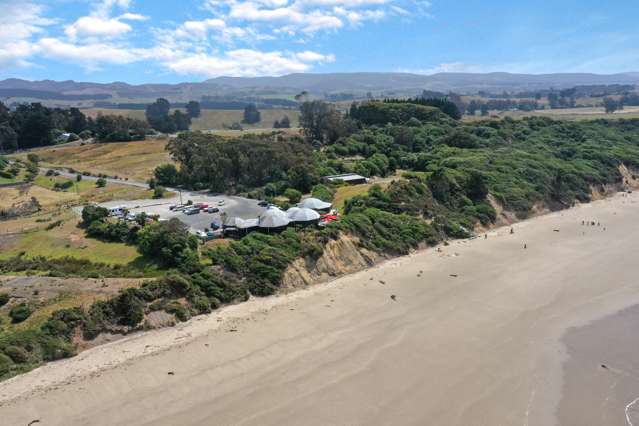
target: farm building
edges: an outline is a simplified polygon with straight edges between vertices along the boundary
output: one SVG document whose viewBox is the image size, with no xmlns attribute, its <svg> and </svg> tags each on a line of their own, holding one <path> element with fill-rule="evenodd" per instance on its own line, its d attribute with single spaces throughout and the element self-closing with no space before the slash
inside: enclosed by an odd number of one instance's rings
<svg viewBox="0 0 639 426">
<path fill-rule="evenodd" d="M 348 174 L 330 175 L 324 177 L 324 181 L 328 183 L 332 183 L 343 182 L 353 185 L 360 184 L 364 184 L 369 182 L 369 179 L 365 177 L 358 174 L 352 173 L 346 173 Z"/>
</svg>

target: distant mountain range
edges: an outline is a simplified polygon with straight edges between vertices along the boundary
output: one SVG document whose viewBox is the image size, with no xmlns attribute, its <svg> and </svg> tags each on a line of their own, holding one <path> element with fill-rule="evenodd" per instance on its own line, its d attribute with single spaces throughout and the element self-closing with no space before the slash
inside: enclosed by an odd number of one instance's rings
<svg viewBox="0 0 639 426">
<path fill-rule="evenodd" d="M 348 95 L 358 98 L 370 93 L 376 96 L 410 96 L 419 94 L 423 90 L 464 93 L 489 92 L 514 92 L 554 88 L 561 89 L 582 85 L 639 84 L 639 73 L 633 72 L 605 75 L 580 73 L 543 74 L 479 73 L 442 73 L 430 75 L 403 73 L 370 73 L 294 74 L 277 77 L 221 77 L 197 83 L 131 85 L 126 83 L 116 82 L 107 84 L 69 81 L 31 81 L 16 79 L 0 80 L 0 98 L 6 102 L 36 99 L 53 103 L 57 101 L 72 102 L 86 105 L 92 101 L 120 103 L 150 101 L 158 97 L 164 97 L 173 102 L 182 102 L 194 99 L 245 99 L 276 98 L 291 99 L 297 92 L 306 91 L 316 97 Z"/>
</svg>

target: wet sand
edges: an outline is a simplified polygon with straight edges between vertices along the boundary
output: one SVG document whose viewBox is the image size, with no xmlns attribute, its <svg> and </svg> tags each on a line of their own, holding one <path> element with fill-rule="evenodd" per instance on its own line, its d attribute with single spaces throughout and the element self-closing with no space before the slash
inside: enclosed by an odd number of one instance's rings
<svg viewBox="0 0 639 426">
<path fill-rule="evenodd" d="M 612 343 L 600 346 L 604 340 L 579 332 L 639 303 L 639 198 L 635 193 L 629 198 L 616 197 L 516 224 L 513 236 L 507 228 L 490 232 L 487 237 L 420 252 L 314 288 L 279 297 L 250 301 L 173 328 L 141 334 L 86 351 L 76 358 L 54 363 L 0 385 L 0 418 L 3 425 L 24 425 L 38 418 L 41 425 L 203 425 L 362 424 L 497 425 L 624 424 L 624 408 L 635 396 L 630 379 L 620 381 L 619 390 L 610 391 L 609 378 L 615 371 L 632 372 L 635 350 L 608 351 Z M 614 395 L 606 417 L 597 417 L 600 408 L 589 399 L 594 389 L 599 395 Z M 630 346 L 636 316 L 630 317 L 625 340 Z M 581 220 L 601 221 L 601 226 L 582 226 Z M 604 327 L 592 336 L 610 334 Z M 592 381 L 574 383 L 579 376 Z M 610 363 L 610 371 L 597 366 Z"/>
<path fill-rule="evenodd" d="M 582 327 L 569 330 L 563 339 L 569 358 L 564 367 L 564 383 L 559 412 L 559 418 L 562 424 L 589 425 L 639 425 L 639 306 L 635 306 Z"/>
</svg>

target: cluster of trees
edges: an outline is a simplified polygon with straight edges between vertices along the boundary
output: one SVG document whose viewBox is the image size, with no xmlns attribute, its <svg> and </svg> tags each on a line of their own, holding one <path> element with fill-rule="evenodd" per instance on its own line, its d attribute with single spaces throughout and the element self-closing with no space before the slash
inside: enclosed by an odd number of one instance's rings
<svg viewBox="0 0 639 426">
<path fill-rule="evenodd" d="M 322 145 L 326 143 L 332 143 L 341 137 L 352 133 L 357 130 L 357 125 L 354 120 L 348 117 L 344 117 L 340 112 L 335 109 L 334 105 L 321 101 L 307 101 L 302 104 L 300 108 L 300 125 L 303 129 L 303 133 L 309 141 L 316 145 Z"/>
<path fill-rule="evenodd" d="M 441 109 L 437 106 L 425 105 L 420 102 L 416 102 L 397 100 L 388 100 L 383 102 L 373 101 L 350 105 L 349 117 L 355 120 L 365 126 L 384 126 L 388 124 L 406 124 L 410 122 L 418 126 L 423 123 L 432 122 L 436 122 L 446 117 Z M 447 105 L 454 107 L 454 104 L 448 103 Z"/>
<path fill-rule="evenodd" d="M 108 115 L 99 114 L 95 119 L 89 118 L 88 130 L 101 142 L 111 142 L 144 140 L 149 130 L 147 122 L 140 120 L 122 116 Z"/>
<path fill-rule="evenodd" d="M 482 116 L 487 116 L 490 110 L 505 111 L 511 110 L 530 111 L 539 109 L 539 104 L 536 100 L 518 99 L 491 99 L 487 101 L 477 100 L 479 99 L 473 99 L 466 105 L 466 113 L 469 115 L 475 115 L 479 110 Z"/>
<path fill-rule="evenodd" d="M 95 118 L 87 117 L 77 108 L 62 109 L 58 108 L 48 108 L 39 103 L 21 104 L 15 110 L 11 111 L 0 102 L 0 151 L 10 152 L 19 149 L 26 149 L 93 137 L 103 142 L 140 140 L 144 139 L 148 130 L 147 122 L 126 117 L 110 115 L 99 115 Z M 67 137 L 61 138 L 62 133 L 69 133 Z"/>
<path fill-rule="evenodd" d="M 191 124 L 191 119 L 200 115 L 199 103 L 195 102 L 187 104 L 187 112 L 185 113 L 177 109 L 170 113 L 171 107 L 169 101 L 163 98 L 159 98 L 153 103 L 148 105 L 146 109 L 146 118 L 150 126 L 157 131 L 164 133 L 173 133 L 177 131 L 184 131 L 188 130 Z"/>
<path fill-rule="evenodd" d="M 88 121 L 79 109 L 71 108 L 67 110 L 56 108 L 48 108 L 39 103 L 25 104 L 19 105 L 14 111 L 10 111 L 4 104 L 0 103 L 0 151 L 11 151 L 55 144 L 57 135 L 63 131 L 77 135 L 88 128 Z"/>
<path fill-rule="evenodd" d="M 243 118 L 242 122 L 246 124 L 255 124 L 261 122 L 261 114 L 256 105 L 254 104 L 249 104 L 245 106 L 244 111 Z"/>
<path fill-rule="evenodd" d="M 162 166 L 155 171 L 158 182 L 169 184 L 177 182 L 193 188 L 206 188 L 216 192 L 240 192 L 263 186 L 270 183 L 278 183 L 278 187 L 293 188 L 306 192 L 319 180 L 315 166 L 314 157 L 311 146 L 298 138 L 279 135 L 246 135 L 240 138 L 231 140 L 198 132 L 182 133 L 168 143 L 167 149 L 180 166 L 178 176 L 170 166 Z"/>
<path fill-rule="evenodd" d="M 607 97 L 603 99 L 603 105 L 606 113 L 613 113 L 618 110 L 623 110 L 624 105 L 622 100 L 618 100 L 608 97 Z"/>
<path fill-rule="evenodd" d="M 459 95 L 450 94 L 455 96 L 455 98 L 443 97 L 433 98 L 423 97 L 404 99 L 385 99 L 384 102 L 387 103 L 399 104 L 404 103 L 435 107 L 448 116 L 455 120 L 459 120 L 461 117 L 461 111 L 463 111 L 463 104 Z"/>
<path fill-rule="evenodd" d="M 277 129 L 286 128 L 290 128 L 291 126 L 289 117 L 285 115 L 282 119 L 274 121 L 273 128 Z"/>
</svg>

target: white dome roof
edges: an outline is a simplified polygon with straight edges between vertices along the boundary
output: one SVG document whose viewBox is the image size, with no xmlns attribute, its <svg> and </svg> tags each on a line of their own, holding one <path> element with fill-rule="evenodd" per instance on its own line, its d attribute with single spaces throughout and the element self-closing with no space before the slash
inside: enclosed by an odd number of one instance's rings
<svg viewBox="0 0 639 426">
<path fill-rule="evenodd" d="M 260 215 L 258 222 L 258 226 L 261 228 L 277 228 L 285 226 L 289 224 L 290 220 L 284 212 L 278 208 L 270 207 Z"/>
<path fill-rule="evenodd" d="M 322 210 L 330 208 L 332 204 L 328 203 L 316 198 L 307 198 L 300 203 L 299 202 L 298 207 L 303 208 L 307 208 L 315 210 Z"/>
<path fill-rule="evenodd" d="M 317 212 L 309 208 L 305 208 L 291 207 L 286 213 L 289 219 L 294 222 L 309 222 L 319 220 L 320 216 Z"/>
</svg>

